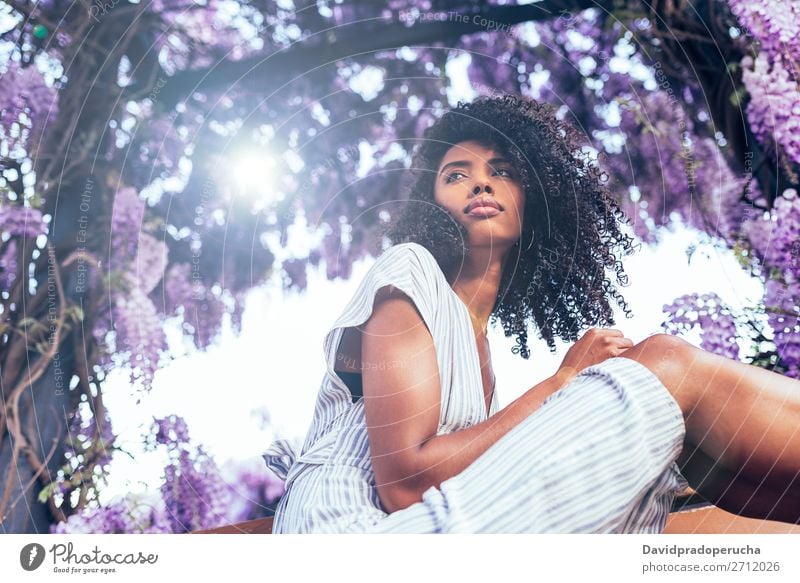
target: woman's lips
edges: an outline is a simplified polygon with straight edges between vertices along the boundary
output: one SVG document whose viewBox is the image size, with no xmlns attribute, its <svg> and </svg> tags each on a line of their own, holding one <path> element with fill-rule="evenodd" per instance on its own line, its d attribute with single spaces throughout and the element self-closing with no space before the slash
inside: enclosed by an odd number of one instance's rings
<svg viewBox="0 0 800 583">
<path fill-rule="evenodd" d="M 490 217 L 500 213 L 501 211 L 494 207 L 490 206 L 477 206 L 468 212 L 467 214 L 473 216 L 486 217 Z"/>
</svg>

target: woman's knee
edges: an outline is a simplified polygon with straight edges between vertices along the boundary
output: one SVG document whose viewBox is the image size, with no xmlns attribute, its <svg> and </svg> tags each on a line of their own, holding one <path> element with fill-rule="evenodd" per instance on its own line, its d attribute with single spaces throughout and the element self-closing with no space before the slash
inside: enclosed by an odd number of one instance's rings
<svg viewBox="0 0 800 583">
<path fill-rule="evenodd" d="M 635 360 L 649 369 L 662 383 L 678 403 L 686 416 L 695 405 L 694 394 L 694 384 L 691 377 L 691 368 L 693 364 L 697 364 L 699 349 L 690 343 L 676 336 L 658 333 L 646 338 L 620 355 Z"/>
</svg>

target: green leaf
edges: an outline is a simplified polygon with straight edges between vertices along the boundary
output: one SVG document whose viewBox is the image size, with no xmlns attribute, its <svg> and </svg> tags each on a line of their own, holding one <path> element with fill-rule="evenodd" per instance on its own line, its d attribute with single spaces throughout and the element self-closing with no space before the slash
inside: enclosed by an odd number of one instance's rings
<svg viewBox="0 0 800 583">
<path fill-rule="evenodd" d="M 74 309 L 76 318 L 78 322 L 85 320 L 84 319 L 84 312 L 80 306 L 75 304 Z"/>
<path fill-rule="evenodd" d="M 39 502 L 44 503 L 49 499 L 56 484 L 55 482 L 51 482 L 51 483 L 44 487 L 39 493 L 37 498 Z"/>
<path fill-rule="evenodd" d="M 740 107 L 742 102 L 747 94 L 746 88 L 742 86 L 735 91 L 731 93 L 730 98 L 730 103 L 735 107 Z"/>
</svg>

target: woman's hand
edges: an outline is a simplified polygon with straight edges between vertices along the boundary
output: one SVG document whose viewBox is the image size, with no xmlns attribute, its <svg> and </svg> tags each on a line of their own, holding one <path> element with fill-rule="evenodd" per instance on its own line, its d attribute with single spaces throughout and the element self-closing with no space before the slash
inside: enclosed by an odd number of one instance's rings
<svg viewBox="0 0 800 583">
<path fill-rule="evenodd" d="M 634 345 L 633 341 L 625 336 L 621 331 L 614 329 L 590 328 L 568 351 L 555 376 L 564 383 L 568 382 L 582 370 L 587 367 L 599 363 L 608 358 L 619 356 L 626 350 Z"/>
</svg>

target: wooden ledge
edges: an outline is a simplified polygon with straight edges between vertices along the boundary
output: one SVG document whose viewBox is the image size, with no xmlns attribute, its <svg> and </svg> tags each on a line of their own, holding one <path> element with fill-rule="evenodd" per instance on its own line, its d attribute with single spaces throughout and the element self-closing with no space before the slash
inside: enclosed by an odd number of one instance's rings
<svg viewBox="0 0 800 583">
<path fill-rule="evenodd" d="M 725 511 L 715 506 L 706 506 L 701 508 L 689 509 L 671 513 L 668 518 L 663 534 L 800 534 L 800 525 L 793 525 L 781 522 L 748 518 L 739 516 Z M 272 530 L 273 517 L 247 521 L 206 530 L 196 531 L 190 534 L 271 534 Z"/>
<path fill-rule="evenodd" d="M 261 518 L 205 530 L 194 531 L 188 534 L 271 534 L 274 516 L 266 518 Z"/>
</svg>

